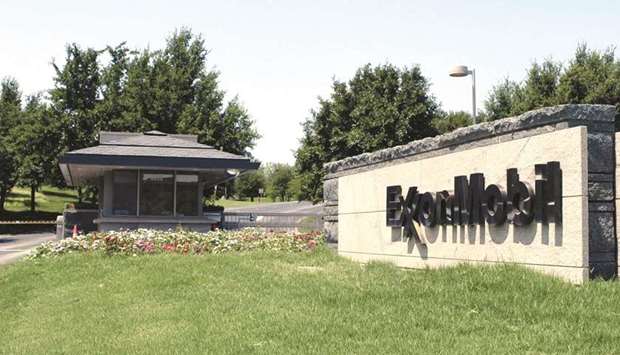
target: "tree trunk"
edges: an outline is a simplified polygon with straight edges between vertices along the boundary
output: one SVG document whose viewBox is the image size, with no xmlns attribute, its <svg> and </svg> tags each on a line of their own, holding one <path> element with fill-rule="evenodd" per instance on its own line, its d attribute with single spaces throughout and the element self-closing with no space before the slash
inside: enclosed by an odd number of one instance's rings
<svg viewBox="0 0 620 355">
<path fill-rule="evenodd" d="M 1 189 L 0 192 L 0 213 L 6 212 L 5 211 L 4 206 L 6 198 L 7 192 L 3 189 Z"/>
<path fill-rule="evenodd" d="M 31 212 L 35 212 L 35 195 L 36 187 L 33 185 L 31 185 L 30 203 L 30 210 Z"/>
</svg>

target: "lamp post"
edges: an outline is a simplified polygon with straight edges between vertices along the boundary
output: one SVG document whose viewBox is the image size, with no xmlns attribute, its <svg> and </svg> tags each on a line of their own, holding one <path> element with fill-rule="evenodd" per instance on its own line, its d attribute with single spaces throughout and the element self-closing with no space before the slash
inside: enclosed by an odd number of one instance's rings
<svg viewBox="0 0 620 355">
<path fill-rule="evenodd" d="M 460 65 L 454 67 L 450 69 L 449 74 L 452 77 L 464 77 L 470 75 L 472 76 L 472 103 L 473 123 L 476 124 L 476 86 L 475 73 L 475 69 L 469 70 L 467 66 Z"/>
</svg>

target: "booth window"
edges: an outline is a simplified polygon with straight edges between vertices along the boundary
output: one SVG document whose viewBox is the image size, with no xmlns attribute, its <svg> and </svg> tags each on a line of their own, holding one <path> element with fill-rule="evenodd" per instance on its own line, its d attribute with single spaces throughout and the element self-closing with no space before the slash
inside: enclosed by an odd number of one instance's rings
<svg viewBox="0 0 620 355">
<path fill-rule="evenodd" d="M 114 171 L 113 176 L 113 214 L 116 215 L 125 216 L 136 215 L 137 211 L 137 192 L 138 186 L 137 175 L 137 171 L 126 171 L 120 170 L 118 171 Z"/>
<path fill-rule="evenodd" d="M 163 171 L 143 171 L 141 175 L 140 208 L 140 215 L 151 216 L 172 216 L 174 213 L 173 207 L 174 195 L 174 173 Z"/>
<path fill-rule="evenodd" d="M 177 216 L 198 216 L 198 174 L 182 173 L 177 173 L 176 178 L 176 212 Z"/>
</svg>

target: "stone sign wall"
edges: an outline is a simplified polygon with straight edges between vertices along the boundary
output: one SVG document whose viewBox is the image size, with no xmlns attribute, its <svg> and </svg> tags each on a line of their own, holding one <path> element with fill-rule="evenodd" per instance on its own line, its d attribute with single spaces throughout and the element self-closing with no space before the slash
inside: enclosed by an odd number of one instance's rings
<svg viewBox="0 0 620 355">
<path fill-rule="evenodd" d="M 614 122 L 615 109 L 611 106 L 595 105 L 564 105 L 529 112 L 519 116 L 460 129 L 445 135 L 424 139 L 401 146 L 365 154 L 326 164 L 327 175 L 324 184 L 325 210 L 325 228 L 330 240 L 337 241 L 339 254 L 364 262 L 371 260 L 386 260 L 405 267 L 435 267 L 466 262 L 486 263 L 509 262 L 521 264 L 577 282 L 595 277 L 612 278 L 618 273 L 618 256 L 615 226 L 615 190 L 616 166 Z M 559 167 L 556 188 L 545 169 L 552 166 Z"/>
</svg>

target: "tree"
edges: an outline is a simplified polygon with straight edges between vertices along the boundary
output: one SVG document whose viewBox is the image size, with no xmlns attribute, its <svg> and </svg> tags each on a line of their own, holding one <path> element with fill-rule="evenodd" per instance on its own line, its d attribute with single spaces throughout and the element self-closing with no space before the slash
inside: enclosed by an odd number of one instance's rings
<svg viewBox="0 0 620 355">
<path fill-rule="evenodd" d="M 101 121 L 97 108 L 101 101 L 101 72 L 98 61 L 101 52 L 91 48 L 83 49 L 73 43 L 66 46 L 66 56 L 64 65 L 60 68 L 55 62 L 51 63 L 55 69 L 54 88 L 50 90 L 50 98 L 54 115 L 62 124 L 62 129 L 57 132 L 60 136 L 57 144 L 62 148 L 57 152 L 69 151 L 91 146 L 97 142 L 97 137 Z M 22 176 L 29 176 L 32 198 L 34 200 L 34 191 L 40 182 L 39 175 L 43 173 L 37 171 L 41 166 L 38 160 L 30 161 L 28 157 L 43 156 L 34 152 L 29 152 L 22 160 Z M 64 181 L 57 166 L 46 171 L 49 175 L 48 181 L 52 181 L 59 185 L 64 185 Z M 83 189 L 78 187 L 78 198 L 80 202 L 84 199 Z M 31 117 L 31 121 L 27 127 L 37 127 L 36 119 Z M 36 135 L 43 133 L 36 128 L 30 133 Z M 48 116 L 51 112 L 47 112 L 42 116 L 38 113 L 39 117 Z"/>
<path fill-rule="evenodd" d="M 187 28 L 175 32 L 169 37 L 163 50 L 130 52 L 122 44 L 114 48 L 106 48 L 111 58 L 110 64 L 102 69 L 103 93 L 102 105 L 106 106 L 104 117 L 114 117 L 107 126 L 115 130 L 140 131 L 155 129 L 168 133 L 197 134 L 199 142 L 237 154 L 249 155 L 248 149 L 253 147 L 259 136 L 254 127 L 254 122 L 236 96 L 229 102 L 224 102 L 225 92 L 218 88 L 218 73 L 207 69 L 207 59 L 208 51 L 201 36 L 195 35 Z"/>
<path fill-rule="evenodd" d="M 556 93 L 562 71 L 562 64 L 555 62 L 550 59 L 547 59 L 541 64 L 534 62 L 528 72 L 527 77 L 523 84 L 523 89 L 522 100 L 516 102 L 517 106 L 516 110 L 522 112 L 541 107 L 556 105 L 558 102 Z"/>
<path fill-rule="evenodd" d="M 287 190 L 286 194 L 291 198 L 298 201 L 303 199 L 301 191 L 302 185 L 302 181 L 301 177 L 298 172 L 294 170 L 293 173 L 293 177 L 288 184 Z"/>
<path fill-rule="evenodd" d="M 205 47 L 204 41 L 201 36 L 196 36 L 188 29 L 182 29 L 173 34 L 167 41 L 166 48 L 155 58 L 153 67 L 157 77 L 155 85 L 161 95 L 159 98 L 158 103 L 163 109 L 159 116 L 154 119 L 158 129 L 167 132 L 174 132 L 177 128 L 177 122 L 186 107 L 194 102 L 195 92 L 197 83 L 206 73 L 206 57 L 208 52 Z"/>
<path fill-rule="evenodd" d="M 454 130 L 458 128 L 465 127 L 473 124 L 473 120 L 471 114 L 463 111 L 450 111 L 450 112 L 443 114 L 440 116 L 433 119 L 433 125 L 440 135 Z"/>
<path fill-rule="evenodd" d="M 4 108 L 7 104 L 13 107 L 21 107 L 21 99 L 22 95 L 21 91 L 19 87 L 19 83 L 13 78 L 8 77 L 3 79 L 0 85 L 0 102 Z"/>
<path fill-rule="evenodd" d="M 91 48 L 83 50 L 76 43 L 66 46 L 66 61 L 62 68 L 53 63 L 56 74 L 54 79 L 55 87 L 50 91 L 52 106 L 57 114 L 64 122 L 64 133 L 63 142 L 66 149 L 71 150 L 92 146 L 97 140 L 97 129 L 99 125 L 99 119 L 95 109 L 100 102 L 101 85 L 98 58 L 99 52 Z"/>
<path fill-rule="evenodd" d="M 235 181 L 235 190 L 240 198 L 250 198 L 253 203 L 254 198 L 260 196 L 260 190 L 265 188 L 265 178 L 262 171 L 259 170 L 246 173 L 239 176 Z"/>
<path fill-rule="evenodd" d="M 274 200 L 278 198 L 282 201 L 290 200 L 289 190 L 289 185 L 292 180 L 294 176 L 294 172 L 293 167 L 286 164 L 273 164 L 270 173 L 268 177 L 268 188 L 267 192 L 270 197 Z"/>
<path fill-rule="evenodd" d="M 14 186 L 16 182 L 18 165 L 13 151 L 8 141 L 5 137 L 0 137 L 0 212 L 5 212 L 4 206 L 6 199 L 10 191 Z"/>
<path fill-rule="evenodd" d="M 617 110 L 616 119 L 616 130 L 620 130 L 620 61 L 615 58 L 614 49 L 608 49 L 604 51 L 591 50 L 584 44 L 578 46 L 573 58 L 566 64 L 545 60 L 542 65 L 535 63 L 528 69 L 526 78 L 521 82 L 515 82 L 507 79 L 493 88 L 485 104 L 490 119 L 496 119 L 519 114 L 534 109 L 552 105 L 574 103 L 616 105 Z"/>
<path fill-rule="evenodd" d="M 506 78 L 500 83 L 492 88 L 488 98 L 485 103 L 485 107 L 489 120 L 494 120 L 520 114 L 533 109 L 558 104 L 559 101 L 556 94 L 562 71 L 562 65 L 547 58 L 542 64 L 534 63 L 527 72 L 527 78 L 521 83 L 517 83 Z"/>
<path fill-rule="evenodd" d="M 254 147 L 255 142 L 260 136 L 254 126 L 254 122 L 250 117 L 247 111 L 235 96 L 226 106 L 221 116 L 222 118 L 220 122 L 221 127 L 218 133 L 214 135 L 214 144 L 221 149 L 232 153 L 244 155 L 250 155 L 247 149 Z"/>
<path fill-rule="evenodd" d="M 38 95 L 29 97 L 21 122 L 13 130 L 12 134 L 14 141 L 14 150 L 19 161 L 18 176 L 18 185 L 27 186 L 31 188 L 30 209 L 34 213 L 36 206 L 35 193 L 43 183 L 49 181 L 49 173 L 58 167 L 59 151 L 63 148 L 57 144 L 61 139 L 62 125 L 47 105 L 41 101 L 41 97 Z"/>
<path fill-rule="evenodd" d="M 199 142 L 217 147 L 224 142 L 222 124 L 223 117 L 222 115 L 225 93 L 217 87 L 217 80 L 218 74 L 214 72 L 202 73 L 196 84 L 194 101 L 190 105 L 186 106 L 177 124 L 177 130 L 184 133 L 197 135 Z"/>
<path fill-rule="evenodd" d="M 92 48 L 82 49 L 76 44 L 67 45 L 64 65 L 53 64 L 56 72 L 55 86 L 51 91 L 52 106 L 63 118 L 67 125 L 64 141 L 66 149 L 71 150 L 90 146 L 95 143 L 98 130 L 142 131 L 156 129 L 168 133 L 182 133 L 197 134 L 200 142 L 238 154 L 248 154 L 247 149 L 252 147 L 259 136 L 247 111 L 236 96 L 228 102 L 224 102 L 225 93 L 218 88 L 218 72 L 207 70 L 206 63 L 208 53 L 201 35 L 194 35 L 188 28 L 176 31 L 167 39 L 165 48 L 161 50 L 130 51 L 124 43 L 100 51 Z M 109 62 L 103 66 L 98 62 L 105 53 L 109 58 Z"/>
<path fill-rule="evenodd" d="M 505 77 L 504 81 L 498 84 L 491 89 L 488 99 L 485 102 L 485 107 L 489 120 L 494 120 L 503 118 L 518 114 L 518 102 L 522 101 L 521 96 L 522 98 L 523 93 L 519 84 L 506 78 Z"/>
<path fill-rule="evenodd" d="M 9 129 L 19 122 L 21 108 L 21 100 L 22 94 L 20 90 L 18 82 L 15 79 L 6 77 L 0 83 L 0 136 L 5 136 Z"/>
<path fill-rule="evenodd" d="M 252 147 L 259 136 L 247 111 L 236 97 L 228 102 L 224 100 L 225 94 L 218 86 L 218 73 L 207 69 L 207 59 L 208 51 L 201 36 L 195 35 L 188 29 L 182 29 L 173 33 L 167 40 L 164 49 L 130 51 L 124 43 L 101 50 L 90 48 L 82 49 L 76 43 L 66 46 L 66 57 L 63 65 L 53 64 L 55 69 L 54 88 L 49 92 L 53 113 L 64 123 L 61 139 L 62 152 L 96 145 L 98 132 L 102 130 L 141 132 L 154 129 L 169 133 L 197 134 L 199 142 L 238 154 L 249 155 L 248 149 Z M 55 169 L 52 180 L 61 183 L 59 171 Z M 85 195 L 78 189 L 80 200 Z"/>
<path fill-rule="evenodd" d="M 613 47 L 603 51 L 589 50 L 586 45 L 580 45 L 577 49 L 575 55 L 562 75 L 557 91 L 558 101 L 565 103 L 574 103 L 607 104 L 616 106 L 616 131 L 620 131 L 620 60 L 615 59 L 615 53 Z"/>
<path fill-rule="evenodd" d="M 115 47 L 107 46 L 104 52 L 110 57 L 108 65 L 100 69 L 100 85 L 101 99 L 98 103 L 96 109 L 100 118 L 97 129 L 101 130 L 113 130 L 124 131 L 136 129 L 137 127 L 131 123 L 127 122 L 127 117 L 125 114 L 130 108 L 126 99 L 127 74 L 130 62 L 129 51 L 124 42 Z"/>
<path fill-rule="evenodd" d="M 431 122 L 438 112 L 438 105 L 435 99 L 429 92 L 429 83 L 417 66 L 402 69 L 389 64 L 372 67 L 369 63 L 359 69 L 351 80 L 346 83 L 334 80 L 330 99 L 319 99 L 319 109 L 311 111 L 311 116 L 303 124 L 304 133 L 299 148 L 296 152 L 296 167 L 299 171 L 303 198 L 318 201 L 322 196 L 323 164 L 346 157 L 402 144 L 433 135 L 437 133 Z"/>
<path fill-rule="evenodd" d="M 121 101 L 126 107 L 120 115 L 116 122 L 112 122 L 112 130 L 135 132 L 140 132 L 157 129 L 154 118 L 161 112 L 157 107 L 155 92 L 157 91 L 154 84 L 155 80 L 155 76 L 153 72 L 152 63 L 155 54 L 149 50 L 145 50 L 135 54 L 129 61 L 126 71 L 126 81 L 122 91 L 122 96 Z"/>
<path fill-rule="evenodd" d="M 13 139 L 10 128 L 19 123 L 21 118 L 21 99 L 22 95 L 17 80 L 10 78 L 4 78 L 0 84 L 0 212 L 4 212 L 4 206 L 6 198 L 16 182 L 18 165 L 14 150 Z"/>
</svg>

